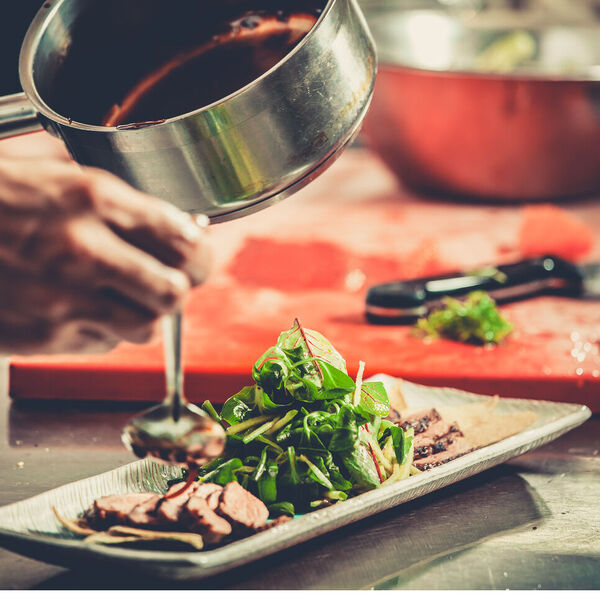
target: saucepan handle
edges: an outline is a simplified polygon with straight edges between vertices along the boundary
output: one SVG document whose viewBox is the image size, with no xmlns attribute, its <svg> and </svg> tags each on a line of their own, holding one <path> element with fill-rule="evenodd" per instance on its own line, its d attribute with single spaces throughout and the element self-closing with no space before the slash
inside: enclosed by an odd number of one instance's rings
<svg viewBox="0 0 600 599">
<path fill-rule="evenodd" d="M 0 97 L 0 139 L 17 136 L 23 134 L 42 130 L 43 128 L 38 118 L 37 113 L 33 106 L 29 101 L 24 93 L 18 93 L 16 94 Z"/>
</svg>

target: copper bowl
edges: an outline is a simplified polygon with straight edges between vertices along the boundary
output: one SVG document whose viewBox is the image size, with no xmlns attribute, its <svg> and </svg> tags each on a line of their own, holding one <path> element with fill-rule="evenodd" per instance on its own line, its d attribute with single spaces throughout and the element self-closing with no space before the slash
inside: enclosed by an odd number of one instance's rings
<svg viewBox="0 0 600 599">
<path fill-rule="evenodd" d="M 511 202 L 556 200 L 600 191 L 600 27 L 594 23 L 556 25 L 513 18 L 491 17 L 480 11 L 400 10 L 398 1 L 366 6 L 367 19 L 375 39 L 380 61 L 373 101 L 363 129 L 367 142 L 407 187 L 430 194 L 441 194 L 458 199 L 480 199 Z"/>
</svg>

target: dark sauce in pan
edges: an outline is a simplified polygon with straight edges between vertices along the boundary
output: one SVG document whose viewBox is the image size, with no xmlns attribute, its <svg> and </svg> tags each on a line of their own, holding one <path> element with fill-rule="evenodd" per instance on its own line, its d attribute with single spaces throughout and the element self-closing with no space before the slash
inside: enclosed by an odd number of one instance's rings
<svg viewBox="0 0 600 599">
<path fill-rule="evenodd" d="M 220 32 L 196 46 L 179 52 L 161 64 L 153 66 L 142 79 L 134 83 L 127 93 L 114 104 L 102 121 L 103 125 L 131 129 L 157 124 L 169 118 L 185 114 L 213 103 L 235 92 L 259 77 L 283 59 L 302 39 L 317 21 L 320 9 L 309 11 L 288 12 L 263 10 L 246 12 L 223 26 Z"/>
</svg>

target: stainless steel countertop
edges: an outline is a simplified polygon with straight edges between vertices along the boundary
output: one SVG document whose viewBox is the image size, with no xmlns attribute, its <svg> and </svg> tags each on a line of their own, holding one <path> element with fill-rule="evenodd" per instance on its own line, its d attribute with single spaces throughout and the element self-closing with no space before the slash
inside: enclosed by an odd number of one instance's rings
<svg viewBox="0 0 600 599">
<path fill-rule="evenodd" d="M 163 588 L 312 589 L 600 589 L 600 511 L 597 505 L 600 494 L 600 420 L 597 416 L 555 442 L 470 479 L 237 570 L 191 585 L 176 585 L 99 571 L 69 571 L 0 550 L 0 589 L 158 589 Z M 79 405 L 63 402 L 11 403 L 6 394 L 7 371 L 3 367 L 0 376 L 0 505 L 11 503 L 63 484 L 109 470 L 132 460 L 120 445 L 119 430 L 132 412 L 141 407 L 109 404 Z"/>
</svg>

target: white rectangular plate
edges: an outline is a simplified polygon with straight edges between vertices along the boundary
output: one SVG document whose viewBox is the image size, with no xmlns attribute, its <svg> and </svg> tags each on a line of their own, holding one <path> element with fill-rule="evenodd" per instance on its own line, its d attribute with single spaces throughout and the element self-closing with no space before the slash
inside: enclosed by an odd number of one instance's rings
<svg viewBox="0 0 600 599">
<path fill-rule="evenodd" d="M 84 543 L 60 526 L 51 510 L 54 505 L 65 517 L 76 518 L 97 498 L 108 494 L 145 491 L 164 492 L 169 479 L 179 474 L 179 470 L 142 460 L 103 474 L 66 485 L 0 509 L 0 545 L 12 551 L 47 562 L 67 567 L 86 565 L 118 567 L 149 576 L 173 580 L 193 580 L 210 576 L 264 557 L 345 525 L 401 504 L 473 475 L 547 443 L 584 422 L 590 415 L 590 410 L 582 405 L 518 399 L 499 399 L 496 412 L 532 411 L 538 416 L 534 424 L 522 432 L 408 479 L 382 487 L 324 509 L 298 517 L 287 523 L 220 548 L 200 552 L 186 551 L 177 552 L 127 548 Z M 472 394 L 457 390 L 427 387 L 404 382 L 403 390 L 408 406 L 415 409 L 463 404 L 491 399 L 486 396 Z M 389 382 L 394 380 L 381 374 L 377 379 Z"/>
</svg>

